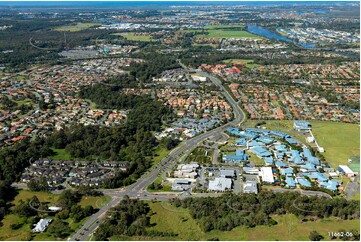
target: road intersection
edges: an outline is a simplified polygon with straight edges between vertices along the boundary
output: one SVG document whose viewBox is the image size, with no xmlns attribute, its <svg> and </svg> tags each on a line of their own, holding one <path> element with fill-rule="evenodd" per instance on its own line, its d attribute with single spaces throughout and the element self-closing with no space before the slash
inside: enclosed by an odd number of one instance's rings
<svg viewBox="0 0 361 242">
<path fill-rule="evenodd" d="M 178 197 L 178 198 L 182 199 L 189 196 L 196 197 L 216 197 L 222 195 L 221 193 L 205 193 L 197 194 L 183 193 L 179 194 L 173 193 L 150 193 L 146 191 L 147 186 L 151 184 L 157 177 L 176 164 L 183 155 L 190 151 L 200 143 L 216 134 L 224 131 L 229 127 L 237 126 L 245 120 L 245 116 L 238 104 L 228 92 L 219 80 L 213 76 L 200 70 L 189 69 L 180 63 L 184 69 L 200 74 L 208 78 L 211 82 L 217 86 L 230 104 L 233 110 L 234 118 L 231 122 L 200 134 L 192 138 L 185 141 L 173 150 L 155 166 L 141 177 L 133 184 L 121 189 L 101 190 L 105 195 L 111 196 L 111 201 L 101 207 L 97 213 L 93 214 L 74 235 L 67 240 L 72 241 L 76 240 L 83 241 L 88 240 L 91 238 L 101 222 L 106 216 L 107 212 L 111 211 L 111 208 L 116 206 L 122 199 L 125 196 L 142 200 L 152 200 L 163 201 Z M 301 191 L 305 195 L 316 195 L 325 196 L 325 194 L 321 192 L 307 192 Z M 279 189 L 274 192 L 285 192 L 291 190 Z"/>
</svg>

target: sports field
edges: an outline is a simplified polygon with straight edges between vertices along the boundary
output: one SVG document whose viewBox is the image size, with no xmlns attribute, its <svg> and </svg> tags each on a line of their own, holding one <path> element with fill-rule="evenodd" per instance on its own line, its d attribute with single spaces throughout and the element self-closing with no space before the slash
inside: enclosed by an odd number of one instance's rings
<svg viewBox="0 0 361 242">
<path fill-rule="evenodd" d="M 221 25 L 208 25 L 203 28 L 206 29 L 223 29 L 238 28 L 242 28 L 242 29 L 246 26 L 242 25 L 235 25 L 233 24 L 229 25 L 225 25 L 219 24 Z"/>
<path fill-rule="evenodd" d="M 228 60 L 224 60 L 223 63 L 227 64 L 241 62 L 246 63 L 246 67 L 253 68 L 260 66 L 258 64 L 254 64 L 254 61 L 249 59 L 226 59 Z"/>
<path fill-rule="evenodd" d="M 358 124 L 338 123 L 330 122 L 312 121 L 312 131 L 317 141 L 320 146 L 325 148 L 325 152 L 323 154 L 328 162 L 335 168 L 341 164 L 348 164 L 348 159 L 353 156 L 359 156 L 360 150 L 360 128 Z"/>
<path fill-rule="evenodd" d="M 83 23 L 79 22 L 74 25 L 70 25 L 58 27 L 53 30 L 58 31 L 64 31 L 75 32 L 90 28 L 91 27 L 99 25 L 100 24 L 94 23 Z"/>
<path fill-rule="evenodd" d="M 148 42 L 152 41 L 152 39 L 150 35 L 140 36 L 134 35 L 137 33 L 133 32 L 129 32 L 125 33 L 117 33 L 113 35 L 123 36 L 124 37 L 128 40 L 135 41 L 139 41 Z"/>
<path fill-rule="evenodd" d="M 237 30 L 217 29 L 207 29 L 208 34 L 204 34 L 196 35 L 196 38 L 247 38 L 258 39 L 262 39 L 262 37 L 255 35 L 246 31 L 241 30 Z"/>
<path fill-rule="evenodd" d="M 309 240 L 308 236 L 311 231 L 315 230 L 324 236 L 325 240 L 331 240 L 327 232 L 332 231 L 336 232 L 340 229 L 344 229 L 349 232 L 352 229 L 359 229 L 360 220 L 340 220 L 333 218 L 320 219 L 313 222 L 301 222 L 296 216 L 291 214 L 272 217 L 279 223 L 274 226 L 258 226 L 254 228 L 249 228 L 241 226 L 229 231 L 222 231 L 214 230 L 207 233 L 203 232 L 200 228 L 197 221 L 191 217 L 187 209 L 174 207 L 165 202 L 159 202 L 153 203 L 149 202 L 152 212 L 150 223 L 154 225 L 149 230 L 165 232 L 172 232 L 179 235 L 175 237 L 125 237 L 121 239 L 132 240 L 215 240 L 215 239 L 227 241 L 246 240 L 282 240 L 286 241 L 291 240 Z M 111 238 L 115 240 L 120 238 Z"/>
</svg>

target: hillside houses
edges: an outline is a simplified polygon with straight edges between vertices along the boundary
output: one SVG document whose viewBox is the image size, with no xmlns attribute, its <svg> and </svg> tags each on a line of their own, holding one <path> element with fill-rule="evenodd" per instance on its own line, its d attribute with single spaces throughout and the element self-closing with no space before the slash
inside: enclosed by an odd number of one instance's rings
<svg viewBox="0 0 361 242">
<path fill-rule="evenodd" d="M 10 97 L 11 102 L 20 103 L 24 103 L 28 108 L 9 109 L 3 106 L 0 115 L 0 134 L 3 140 L 2 145 L 7 144 L 9 145 L 22 139 L 45 135 L 52 132 L 54 129 L 58 130 L 73 122 L 81 123 L 85 125 L 100 125 L 109 126 L 118 125 L 124 121 L 126 117 L 126 112 L 122 110 L 105 111 L 97 109 L 92 109 L 90 103 L 77 97 L 76 93 L 84 86 L 88 86 L 100 82 L 106 81 L 109 76 L 124 74 L 122 67 L 126 66 L 133 62 L 140 62 L 140 59 L 122 58 L 115 58 L 113 59 L 94 59 L 86 61 L 76 61 L 69 65 L 58 65 L 43 67 L 42 68 L 36 67 L 28 71 L 26 77 L 21 74 L 6 74 L 0 80 L 0 87 L 2 95 L 0 101 Z M 40 102 L 44 103 L 40 108 Z"/>
</svg>

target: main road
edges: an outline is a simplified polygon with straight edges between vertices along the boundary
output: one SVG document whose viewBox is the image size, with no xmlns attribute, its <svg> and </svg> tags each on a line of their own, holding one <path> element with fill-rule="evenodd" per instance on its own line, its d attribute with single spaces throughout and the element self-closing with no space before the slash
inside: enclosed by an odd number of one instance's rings
<svg viewBox="0 0 361 242">
<path fill-rule="evenodd" d="M 111 201 L 100 208 L 98 212 L 92 215 L 74 235 L 67 240 L 78 240 L 83 241 L 87 240 L 89 236 L 91 236 L 105 217 L 106 214 L 109 209 L 115 206 L 121 201 L 122 197 L 126 195 L 132 198 L 148 199 L 167 200 L 177 196 L 174 194 L 163 194 L 165 195 L 157 194 L 158 195 L 147 193 L 146 190 L 147 186 L 153 182 L 164 170 L 177 162 L 179 158 L 203 141 L 218 133 L 224 131 L 227 127 L 235 126 L 244 121 L 245 115 L 236 102 L 223 86 L 221 82 L 216 78 L 202 71 L 194 70 L 194 71 L 205 76 L 217 86 L 230 104 L 233 110 L 234 118 L 232 121 L 224 125 L 205 132 L 193 138 L 187 140 L 173 150 L 153 168 L 138 179 L 138 181 L 131 185 L 123 189 L 109 190 L 103 190 L 104 194 L 111 196 Z M 180 63 L 187 71 L 189 69 Z"/>
</svg>

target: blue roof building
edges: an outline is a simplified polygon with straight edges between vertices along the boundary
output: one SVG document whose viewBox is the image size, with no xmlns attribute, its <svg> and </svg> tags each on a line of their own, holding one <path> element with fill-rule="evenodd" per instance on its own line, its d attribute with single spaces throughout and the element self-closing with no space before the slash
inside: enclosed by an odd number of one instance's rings
<svg viewBox="0 0 361 242">
<path fill-rule="evenodd" d="M 256 140 L 250 140 L 252 141 L 248 142 L 248 147 L 256 147 L 265 146 L 265 144 L 261 142 L 257 142 Z"/>
<path fill-rule="evenodd" d="M 246 128 L 246 131 L 255 132 L 253 133 L 258 133 L 266 135 L 270 133 L 270 131 L 265 129 L 251 128 Z"/>
<path fill-rule="evenodd" d="M 305 121 L 298 120 L 294 121 L 294 130 L 295 128 L 298 132 L 299 131 L 311 130 L 312 127 L 310 123 L 306 121 Z"/>
<path fill-rule="evenodd" d="M 268 157 L 272 155 L 272 153 L 267 150 L 263 149 L 265 148 L 259 147 L 254 147 L 250 149 L 252 150 L 251 151 L 257 155 L 257 156 L 261 158 Z"/>
<path fill-rule="evenodd" d="M 267 144 L 267 145 L 272 143 L 275 142 L 275 139 L 271 137 L 267 136 L 261 136 L 262 137 L 258 137 L 256 140 L 261 142 Z"/>
<path fill-rule="evenodd" d="M 265 160 L 265 164 L 268 165 L 273 165 L 274 163 L 274 162 L 273 158 L 269 157 L 267 157 L 263 160 Z"/>
<path fill-rule="evenodd" d="M 310 172 L 314 171 L 317 171 L 315 165 L 311 163 L 306 162 L 308 163 L 305 164 L 300 166 L 300 168 L 308 170 L 309 172 L 312 171 Z"/>
<path fill-rule="evenodd" d="M 275 145 L 274 149 L 275 147 L 275 150 L 285 152 L 287 151 L 287 149 L 286 145 L 280 144 L 282 145 Z"/>
<path fill-rule="evenodd" d="M 298 144 L 298 142 L 294 139 L 291 137 L 285 137 L 285 141 L 286 141 L 290 144 Z"/>
<path fill-rule="evenodd" d="M 302 177 L 298 177 L 300 178 L 296 178 L 297 182 L 302 186 L 307 187 L 311 187 L 311 182 L 306 179 Z"/>
<path fill-rule="evenodd" d="M 240 134 L 240 130 L 236 128 L 227 128 L 227 132 L 228 132 L 233 135 L 238 136 L 242 136 Z"/>
<path fill-rule="evenodd" d="M 317 172 L 305 172 L 307 173 L 303 173 L 303 175 L 312 179 L 316 179 L 320 182 L 324 182 L 328 180 L 325 176 L 324 174 Z"/>
<path fill-rule="evenodd" d="M 281 152 L 276 152 L 274 153 L 277 159 L 283 159 L 285 155 L 285 153 Z"/>
<path fill-rule="evenodd" d="M 316 157 L 314 157 L 309 149 L 304 147 L 303 150 L 302 154 L 306 161 L 310 162 L 316 165 L 319 165 L 320 163 L 319 159 Z"/>
<path fill-rule="evenodd" d="M 288 160 L 290 162 L 297 164 L 303 164 L 304 162 L 301 157 L 298 151 L 299 150 L 292 150 L 286 153 L 291 156 Z"/>
<path fill-rule="evenodd" d="M 222 157 L 222 161 L 225 162 L 232 162 L 234 163 L 246 161 L 248 160 L 249 156 L 250 155 L 246 154 L 244 150 L 236 150 L 236 155 L 225 155 Z"/>
<path fill-rule="evenodd" d="M 276 161 L 275 165 L 276 165 L 277 168 L 288 167 L 289 167 L 288 164 L 285 163 L 281 161 Z"/>
<path fill-rule="evenodd" d="M 280 168 L 280 172 L 282 175 L 286 175 L 286 176 L 290 175 L 294 175 L 292 174 L 294 173 L 292 168 Z"/>
<path fill-rule="evenodd" d="M 325 188 L 329 190 L 336 191 L 339 184 L 338 181 L 333 180 L 329 180 L 326 182 L 320 182 L 320 186 Z"/>
<path fill-rule="evenodd" d="M 246 132 L 240 132 L 240 136 L 243 137 L 249 138 L 250 139 L 254 139 L 258 137 L 258 135 L 252 132 L 244 131 Z"/>
<path fill-rule="evenodd" d="M 285 181 L 286 181 L 287 186 L 290 187 L 296 187 L 296 184 L 294 178 L 287 176 Z"/>
<path fill-rule="evenodd" d="M 289 137 L 289 135 L 282 132 L 276 130 L 272 130 L 270 133 L 283 139 L 284 138 Z"/>
<path fill-rule="evenodd" d="M 241 138 L 236 140 L 236 145 L 239 146 L 246 146 L 247 144 L 247 142 L 245 138 Z"/>
</svg>

